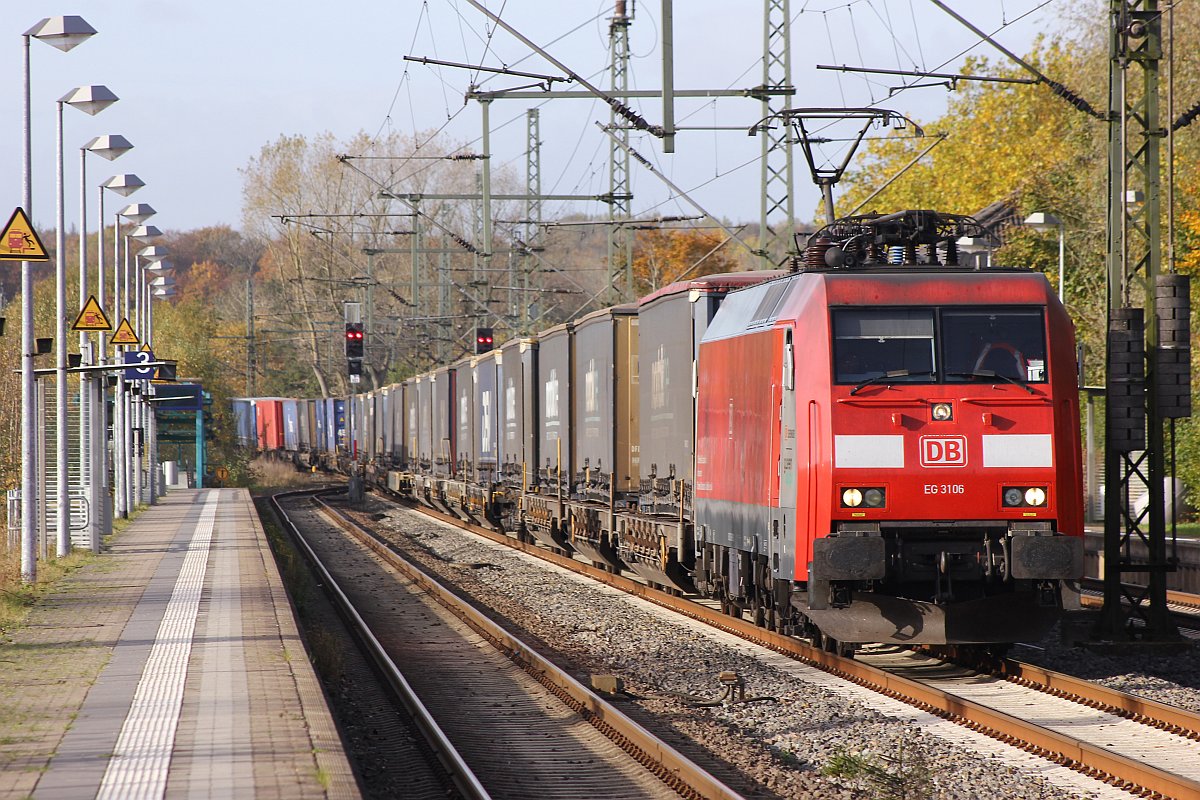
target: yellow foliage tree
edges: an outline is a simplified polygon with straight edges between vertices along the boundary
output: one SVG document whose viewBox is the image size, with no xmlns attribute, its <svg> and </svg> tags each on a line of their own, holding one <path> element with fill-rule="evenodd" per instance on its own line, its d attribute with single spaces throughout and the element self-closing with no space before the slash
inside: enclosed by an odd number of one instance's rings
<svg viewBox="0 0 1200 800">
<path fill-rule="evenodd" d="M 638 232 L 635 241 L 633 262 L 634 286 L 639 295 L 644 295 L 678 280 L 712 274 L 736 271 L 738 266 L 727 239 L 724 235 L 712 231 L 681 229 L 654 229 Z"/>
</svg>

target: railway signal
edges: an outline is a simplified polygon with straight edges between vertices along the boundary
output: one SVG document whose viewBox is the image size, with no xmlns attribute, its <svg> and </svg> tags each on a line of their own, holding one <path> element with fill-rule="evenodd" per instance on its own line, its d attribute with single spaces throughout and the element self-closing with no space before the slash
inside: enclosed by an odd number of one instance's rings
<svg viewBox="0 0 1200 800">
<path fill-rule="evenodd" d="M 476 328 L 475 345 L 475 354 L 482 354 L 488 352 L 493 349 L 494 344 L 493 329 L 489 327 L 485 328 Z"/>
<path fill-rule="evenodd" d="M 365 336 L 362 322 L 345 324 L 345 352 L 348 359 L 357 359 L 361 360 L 364 356 L 364 352 Z"/>
</svg>

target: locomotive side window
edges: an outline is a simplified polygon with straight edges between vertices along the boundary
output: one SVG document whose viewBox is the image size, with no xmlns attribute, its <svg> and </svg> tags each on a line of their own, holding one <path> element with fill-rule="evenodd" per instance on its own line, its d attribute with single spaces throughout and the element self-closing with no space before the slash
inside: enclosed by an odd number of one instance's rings
<svg viewBox="0 0 1200 800">
<path fill-rule="evenodd" d="M 855 384 L 898 371 L 907 371 L 906 375 L 893 377 L 895 381 L 929 382 L 934 379 L 934 317 L 932 309 L 838 309 L 833 311 L 835 381 L 841 384 Z"/>
<path fill-rule="evenodd" d="M 957 310 L 943 309 L 941 316 L 941 339 L 943 344 L 944 366 L 947 381 L 968 381 L 980 374 L 991 374 L 1028 383 L 1044 382 L 1048 379 L 1046 367 L 1046 354 L 1043 317 L 1040 309 L 986 310 Z"/>
</svg>

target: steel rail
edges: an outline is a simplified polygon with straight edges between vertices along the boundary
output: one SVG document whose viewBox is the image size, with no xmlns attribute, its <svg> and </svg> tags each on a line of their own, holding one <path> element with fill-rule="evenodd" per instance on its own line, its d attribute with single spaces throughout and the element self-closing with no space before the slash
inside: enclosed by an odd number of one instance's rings
<svg viewBox="0 0 1200 800">
<path fill-rule="evenodd" d="M 1019 661 L 1005 659 L 1001 673 L 1012 682 L 1071 699 L 1080 700 L 1114 714 L 1200 742 L 1200 714 L 1175 707 L 1150 699 L 1110 689 L 1082 679 Z"/>
<path fill-rule="evenodd" d="M 1168 589 L 1166 593 L 1167 597 L 1167 602 L 1171 604 L 1195 608 L 1200 608 L 1200 595 L 1182 591 Z M 1082 582 L 1085 588 L 1100 590 L 1103 586 L 1103 581 L 1095 578 L 1085 578 Z M 1144 586 L 1131 584 L 1131 588 L 1144 589 Z"/>
<path fill-rule="evenodd" d="M 395 568 L 508 654 L 515 661 L 562 699 L 587 721 L 636 758 L 668 785 L 685 796 L 714 800 L 741 800 L 742 796 L 585 687 L 564 671 L 394 551 L 372 531 L 317 497 L 316 501 L 334 522 L 344 528 L 391 566 Z"/>
<path fill-rule="evenodd" d="M 537 545 L 526 543 L 432 509 L 382 495 L 399 504 L 451 525 L 537 557 L 743 638 L 934 714 L 1104 782 L 1135 792 L 1154 793 L 1160 798 L 1183 800 L 1200 796 L 1200 782 L 1166 772 L 1083 741 L 921 683 L 815 647 L 793 637 L 779 634 L 687 599 L 651 587 L 618 574 L 605 571 Z M 1174 732 L 1177 723 L 1155 717 L 1157 703 L 1093 684 L 1088 693 L 1108 700 L 1082 700 L 1084 705 L 1099 706 L 1137 721 Z M 1026 667 L 1023 677 L 1032 686 L 1043 686 L 1036 682 L 1037 669 Z M 1057 686 L 1046 686 L 1046 691 L 1064 697 L 1068 695 L 1061 680 Z M 1195 719 L 1177 727 L 1186 732 L 1200 725 Z M 1191 712 L 1173 709 L 1172 719 L 1182 719 Z"/>
<path fill-rule="evenodd" d="M 490 800 L 490 795 L 429 712 L 340 587 L 283 508 L 280 498 L 293 498 L 308 495 L 315 499 L 318 493 L 329 490 L 304 490 L 276 493 L 269 498 L 278 520 L 288 528 L 295 543 L 318 576 L 337 611 L 360 642 L 366 654 L 376 666 L 386 683 L 400 701 L 429 745 L 451 781 L 465 800 Z"/>
</svg>

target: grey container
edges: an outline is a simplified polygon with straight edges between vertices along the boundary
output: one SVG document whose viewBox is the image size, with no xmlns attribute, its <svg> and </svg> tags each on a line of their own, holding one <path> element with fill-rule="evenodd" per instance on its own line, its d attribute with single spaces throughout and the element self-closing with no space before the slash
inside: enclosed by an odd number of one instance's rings
<svg viewBox="0 0 1200 800">
<path fill-rule="evenodd" d="M 432 437 L 433 475 L 448 478 L 454 474 L 454 460 L 456 452 L 455 394 L 455 369 L 451 367 L 443 367 L 433 373 L 431 421 L 432 425 Z"/>
<path fill-rule="evenodd" d="M 474 457 L 476 481 L 484 486 L 499 481 L 500 382 L 502 367 L 502 351 L 494 350 L 472 360 L 473 382 L 473 424 L 474 432 L 470 447 Z"/>
<path fill-rule="evenodd" d="M 416 378 L 415 406 L 416 418 L 416 456 L 417 460 L 416 471 L 422 474 L 432 474 L 435 449 L 432 416 L 434 401 L 434 375 L 428 374 Z"/>
<path fill-rule="evenodd" d="M 499 449 L 502 483 L 511 488 L 520 489 L 535 482 L 540 463 L 538 457 L 540 406 L 540 384 L 537 377 L 538 340 L 534 338 L 509 339 L 501 348 L 500 397 L 501 423 Z"/>
<path fill-rule="evenodd" d="M 574 324 L 574 361 L 572 374 L 574 423 L 573 428 L 574 475 L 573 493 L 591 500 L 621 502 L 639 489 L 638 418 L 638 310 L 636 305 L 623 305 L 593 312 Z"/>
<path fill-rule="evenodd" d="M 678 513 L 682 505 L 684 515 L 690 518 L 694 467 L 695 409 L 693 389 L 699 344 L 713 317 L 729 292 L 781 276 L 781 270 L 711 275 L 672 284 L 642 299 L 639 304 L 639 360 L 641 372 L 639 432 L 642 484 L 641 510 L 648 513 Z M 671 489 L 671 480 L 680 482 Z"/>
<path fill-rule="evenodd" d="M 455 474 L 464 480 L 472 480 L 474 476 L 474 466 L 475 458 L 473 443 L 475 438 L 474 377 L 472 359 L 465 359 L 458 362 L 451 368 L 454 374 L 455 390 L 455 402 L 454 417 L 456 426 L 455 445 Z"/>
<path fill-rule="evenodd" d="M 537 472 L 538 482 L 543 493 L 569 496 L 572 477 L 575 473 L 571 439 L 573 400 L 572 370 L 573 358 L 573 323 L 566 323 L 550 329 L 540 335 L 537 362 L 540 411 L 538 426 L 539 467 Z"/>
</svg>

